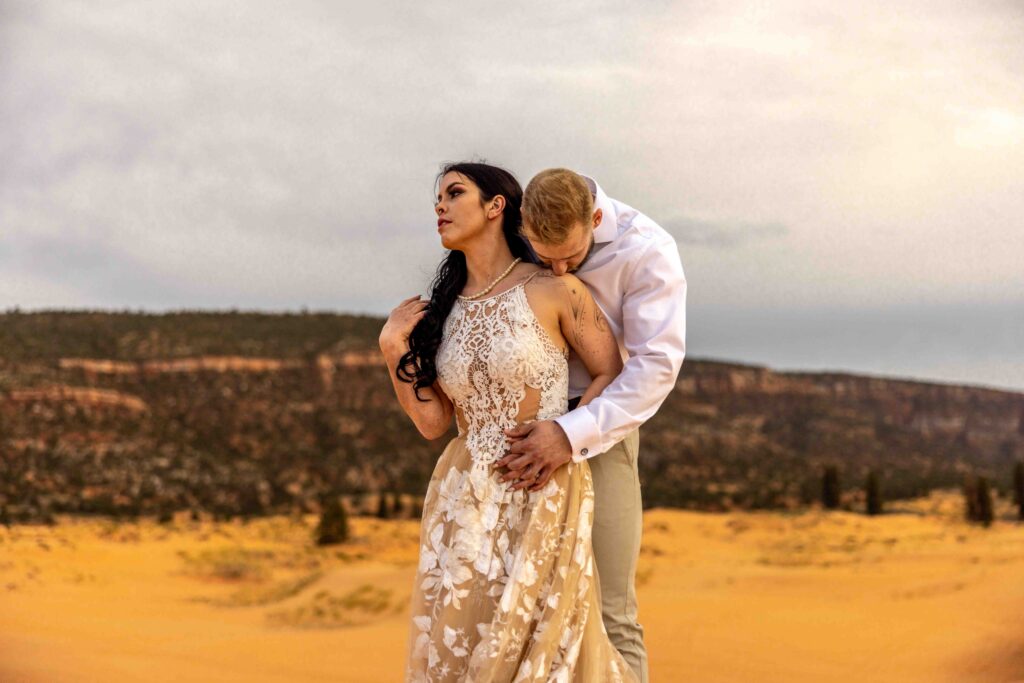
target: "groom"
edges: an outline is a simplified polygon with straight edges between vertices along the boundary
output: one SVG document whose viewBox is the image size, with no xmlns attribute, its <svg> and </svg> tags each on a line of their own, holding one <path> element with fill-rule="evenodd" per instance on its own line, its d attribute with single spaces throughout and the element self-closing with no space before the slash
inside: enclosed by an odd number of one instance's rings
<svg viewBox="0 0 1024 683">
<path fill-rule="evenodd" d="M 642 532 L 642 507 L 637 465 L 640 426 L 655 413 L 673 388 L 685 355 L 685 313 L 686 281 L 674 238 L 650 218 L 621 202 L 608 197 L 594 180 L 566 169 L 543 170 L 531 180 L 522 196 L 522 231 L 540 261 L 557 275 L 572 272 L 589 287 L 617 339 L 625 363 L 621 375 L 587 406 L 576 407 L 590 380 L 582 363 L 574 354 L 570 359 L 570 412 L 557 418 L 521 425 L 506 432 L 513 442 L 509 452 L 496 466 L 510 468 L 503 480 L 516 480 L 515 488 L 541 489 L 555 469 L 571 461 L 589 460 L 595 491 L 593 546 L 601 585 L 603 621 L 612 642 L 644 683 L 648 680 L 647 657 L 637 616 L 635 574 Z"/>
</svg>

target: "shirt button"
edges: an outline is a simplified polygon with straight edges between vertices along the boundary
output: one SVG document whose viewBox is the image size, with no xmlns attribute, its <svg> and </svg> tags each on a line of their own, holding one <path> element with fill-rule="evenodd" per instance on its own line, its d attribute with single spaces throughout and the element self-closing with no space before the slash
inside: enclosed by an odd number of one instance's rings
<svg viewBox="0 0 1024 683">
<path fill-rule="evenodd" d="M 587 448 L 583 448 L 580 452 L 581 455 L 585 456 L 588 454 L 588 450 Z"/>
</svg>

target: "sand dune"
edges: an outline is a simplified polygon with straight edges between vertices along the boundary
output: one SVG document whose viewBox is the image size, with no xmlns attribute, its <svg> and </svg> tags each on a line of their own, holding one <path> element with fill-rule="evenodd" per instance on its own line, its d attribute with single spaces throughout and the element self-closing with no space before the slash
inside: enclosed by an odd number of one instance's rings
<svg viewBox="0 0 1024 683">
<path fill-rule="evenodd" d="M 417 557 L 416 522 L 353 519 L 354 540 L 341 546 L 318 548 L 309 541 L 317 518 L 311 516 L 230 523 L 192 522 L 182 515 L 169 525 L 61 518 L 57 526 L 0 526 L 0 681 L 34 683 L 61 681 L 401 681 L 409 591 Z M 1024 526 L 1005 519 L 987 530 L 962 523 L 957 494 L 935 494 L 877 519 L 841 512 L 711 514 L 663 510 L 648 511 L 638 583 L 654 681 L 749 682 L 850 682 L 1007 683 L 1024 680 Z"/>
</svg>

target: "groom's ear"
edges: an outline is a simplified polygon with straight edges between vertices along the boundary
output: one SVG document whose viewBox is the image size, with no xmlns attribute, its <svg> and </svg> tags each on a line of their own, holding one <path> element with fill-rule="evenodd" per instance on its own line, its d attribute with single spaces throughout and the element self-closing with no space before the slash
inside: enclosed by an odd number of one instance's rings
<svg viewBox="0 0 1024 683">
<path fill-rule="evenodd" d="M 603 213 L 601 209 L 597 208 L 594 212 L 593 217 L 593 228 L 596 229 L 600 224 L 603 217 Z"/>
</svg>

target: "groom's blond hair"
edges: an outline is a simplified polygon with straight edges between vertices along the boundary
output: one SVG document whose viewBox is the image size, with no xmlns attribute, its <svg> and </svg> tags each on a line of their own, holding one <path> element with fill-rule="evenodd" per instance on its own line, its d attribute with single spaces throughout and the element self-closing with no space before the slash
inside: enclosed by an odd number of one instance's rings
<svg viewBox="0 0 1024 683">
<path fill-rule="evenodd" d="M 546 244 L 558 245 L 564 243 L 577 222 L 590 226 L 593 213 L 593 198 L 587 184 L 579 174 L 564 168 L 551 168 L 540 172 L 532 178 L 524 191 L 521 212 L 524 230 L 528 230 L 532 237 Z"/>
</svg>

